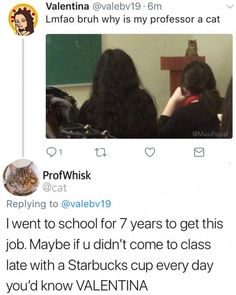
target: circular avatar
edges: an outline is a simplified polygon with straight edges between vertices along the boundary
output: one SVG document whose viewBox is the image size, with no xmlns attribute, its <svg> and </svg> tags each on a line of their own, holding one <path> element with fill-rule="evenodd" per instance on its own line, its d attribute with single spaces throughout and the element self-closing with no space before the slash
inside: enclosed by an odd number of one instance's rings
<svg viewBox="0 0 236 295">
<path fill-rule="evenodd" d="M 9 22 L 11 27 L 16 34 L 20 36 L 27 36 L 33 33 L 38 20 L 38 15 L 35 9 L 31 6 L 27 4 L 22 3 L 17 5 L 13 7 L 9 14 Z"/>
<path fill-rule="evenodd" d="M 14 195 L 21 196 L 26 196 L 35 192 L 37 188 L 39 183 L 37 174 L 37 169 L 35 165 L 32 161 L 25 159 L 20 159 L 13 162 L 6 167 L 3 174 L 3 179 L 4 185 L 7 191 Z"/>
</svg>

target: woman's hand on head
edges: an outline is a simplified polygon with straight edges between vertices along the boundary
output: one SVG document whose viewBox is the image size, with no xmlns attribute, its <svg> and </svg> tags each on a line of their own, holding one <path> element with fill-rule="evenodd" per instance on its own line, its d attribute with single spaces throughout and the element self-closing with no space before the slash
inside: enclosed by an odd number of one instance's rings
<svg viewBox="0 0 236 295">
<path fill-rule="evenodd" d="M 175 91 L 171 97 L 170 100 L 174 100 L 172 101 L 175 102 L 177 104 L 181 103 L 182 102 L 186 99 L 186 95 L 183 95 L 181 88 L 182 87 L 177 87 Z"/>
<path fill-rule="evenodd" d="M 167 116 L 171 116 L 174 111 L 175 111 L 177 106 L 186 99 L 186 95 L 183 95 L 182 91 L 180 87 L 177 87 L 175 91 L 169 100 L 162 114 L 162 115 Z"/>
</svg>

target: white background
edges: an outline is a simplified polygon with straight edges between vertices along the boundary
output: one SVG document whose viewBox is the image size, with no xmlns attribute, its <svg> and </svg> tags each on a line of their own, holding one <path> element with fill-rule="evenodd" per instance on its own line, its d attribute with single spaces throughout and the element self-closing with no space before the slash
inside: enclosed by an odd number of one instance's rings
<svg viewBox="0 0 236 295">
<path fill-rule="evenodd" d="M 45 193 L 41 188 L 26 200 L 44 201 L 54 200 L 60 203 L 64 198 L 72 201 L 109 199 L 113 202 L 110 209 L 58 209 L 44 210 L 36 209 L 28 210 L 6 209 L 7 199 L 19 201 L 19 197 L 12 196 L 1 187 L 0 210 L 1 238 L 0 249 L 1 253 L 0 268 L 1 273 L 0 294 L 6 294 L 5 282 L 34 280 L 38 278 L 58 282 L 80 279 L 146 279 L 150 292 L 142 292 L 148 294 L 209 294 L 235 294 L 235 203 L 235 170 L 234 166 L 235 140 L 172 140 L 151 139 L 139 140 L 49 140 L 45 139 L 45 35 L 51 33 L 155 33 L 234 34 L 233 24 L 236 9 L 228 9 L 223 1 L 199 1 L 193 3 L 189 1 L 164 1 L 162 14 L 202 16 L 211 15 L 220 15 L 223 24 L 197 25 L 164 25 L 152 26 L 98 25 L 87 24 L 81 25 L 45 24 L 46 7 L 44 1 L 32 1 L 30 4 L 36 8 L 39 14 L 39 21 L 34 34 L 25 39 L 25 157 L 34 161 L 37 165 L 40 171 L 47 170 L 54 172 L 61 170 L 92 170 L 92 182 L 69 182 L 68 193 Z M 21 157 L 21 61 L 21 37 L 14 35 L 8 23 L 8 12 L 17 3 L 13 1 L 1 1 L 0 20 L 0 37 L 1 91 L 2 95 L 1 106 L 1 171 L 11 162 Z M 38 230 L 6 230 L 6 216 L 12 219 L 51 219 L 70 218 L 89 219 L 104 217 L 111 220 L 125 217 L 136 220 L 185 219 L 217 218 L 224 221 L 224 229 L 203 231 L 191 230 L 187 232 L 160 230 L 142 230 L 132 233 L 128 231 L 63 231 L 42 233 Z M 110 251 L 99 251 L 94 253 L 64 252 L 56 251 L 51 254 L 45 251 L 32 252 L 16 251 L 5 254 L 6 238 L 14 240 L 18 238 L 25 240 L 31 237 L 36 238 L 42 237 L 47 240 L 53 240 L 57 237 L 62 240 L 77 238 L 91 239 L 102 238 L 152 240 L 162 240 L 171 239 L 182 240 L 190 238 L 197 240 L 212 240 L 212 250 L 208 251 Z M 210 275 L 203 272 L 189 272 L 185 273 L 170 271 L 153 271 L 147 274 L 143 272 L 93 272 L 89 273 L 69 272 L 58 272 L 6 271 L 6 258 L 13 260 L 29 261 L 49 258 L 56 261 L 67 260 L 67 258 L 105 260 L 117 259 L 121 260 L 172 261 L 193 261 L 197 259 L 216 262 Z M 49 145 L 63 150 L 63 154 L 50 158 L 45 151 Z M 193 158 L 193 150 L 195 146 L 204 147 L 206 151 L 206 158 Z M 106 148 L 107 154 L 105 158 L 97 158 L 94 150 L 97 146 Z M 154 147 L 156 151 L 155 155 L 149 159 L 143 150 L 147 147 Z M 46 294 L 31 292 L 17 292 L 17 294 Z M 75 291 L 65 294 L 79 294 Z M 67 12 L 58 12 L 59 15 Z"/>
</svg>

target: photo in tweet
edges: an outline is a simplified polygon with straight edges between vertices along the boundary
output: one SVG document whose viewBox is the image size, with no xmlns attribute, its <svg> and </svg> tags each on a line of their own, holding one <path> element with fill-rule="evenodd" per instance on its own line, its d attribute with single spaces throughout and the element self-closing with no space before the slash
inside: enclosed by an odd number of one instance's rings
<svg viewBox="0 0 236 295">
<path fill-rule="evenodd" d="M 149 35 L 46 35 L 46 138 L 232 138 L 232 35 L 227 34 L 223 35 Z"/>
</svg>

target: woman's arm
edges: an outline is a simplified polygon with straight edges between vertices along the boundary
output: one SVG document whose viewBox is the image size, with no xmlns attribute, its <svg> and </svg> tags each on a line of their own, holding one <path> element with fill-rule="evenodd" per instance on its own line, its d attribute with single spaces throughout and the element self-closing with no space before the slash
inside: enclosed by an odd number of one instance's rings
<svg viewBox="0 0 236 295">
<path fill-rule="evenodd" d="M 182 101 L 186 99 L 186 96 L 183 95 L 180 87 L 178 87 L 173 94 L 169 100 L 162 114 L 163 116 L 167 116 L 170 117 L 174 111 L 175 111 L 178 104 L 182 102 Z"/>
</svg>

